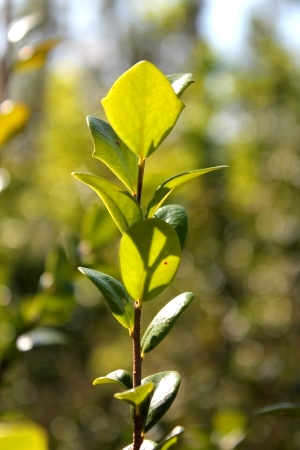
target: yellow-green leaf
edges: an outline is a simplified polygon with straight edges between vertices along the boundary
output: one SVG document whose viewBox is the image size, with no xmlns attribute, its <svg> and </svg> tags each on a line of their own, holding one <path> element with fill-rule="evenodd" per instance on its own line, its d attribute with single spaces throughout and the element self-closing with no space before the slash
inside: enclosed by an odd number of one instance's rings
<svg viewBox="0 0 300 450">
<path fill-rule="evenodd" d="M 152 382 L 148 382 L 136 387 L 126 391 L 119 393 L 114 394 L 114 397 L 121 400 L 125 401 L 138 410 L 141 404 L 146 401 L 146 400 L 152 392 L 154 388 L 154 383 Z"/>
<path fill-rule="evenodd" d="M 0 106 L 0 146 L 6 142 L 18 132 L 22 130 L 26 124 L 29 118 L 29 110 L 26 105 L 20 103 L 16 103 L 10 100 L 5 100 Z"/>
<path fill-rule="evenodd" d="M 48 450 L 46 431 L 38 425 L 32 422 L 18 422 L 11 423 L 0 423 L 0 448 L 4 450 L 8 449 L 15 450 L 19 449 L 22 450 Z"/>
</svg>

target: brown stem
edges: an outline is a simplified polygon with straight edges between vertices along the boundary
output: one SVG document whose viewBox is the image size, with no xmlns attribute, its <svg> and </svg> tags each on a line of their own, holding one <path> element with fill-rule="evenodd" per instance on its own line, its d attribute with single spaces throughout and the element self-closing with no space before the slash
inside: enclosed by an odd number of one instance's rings
<svg viewBox="0 0 300 450">
<path fill-rule="evenodd" d="M 145 164 L 145 159 L 139 159 L 138 166 L 138 178 L 137 193 L 136 198 L 139 204 L 140 205 L 141 205 L 142 191 L 144 174 Z"/>
<path fill-rule="evenodd" d="M 138 301 L 135 304 L 135 314 L 134 329 L 132 334 L 133 344 L 133 387 L 141 386 L 142 366 L 142 360 L 140 348 L 141 336 L 141 305 Z M 134 428 L 133 431 L 133 450 L 139 450 L 143 442 L 142 427 L 141 417 L 138 410 L 134 412 L 133 423 Z"/>
</svg>

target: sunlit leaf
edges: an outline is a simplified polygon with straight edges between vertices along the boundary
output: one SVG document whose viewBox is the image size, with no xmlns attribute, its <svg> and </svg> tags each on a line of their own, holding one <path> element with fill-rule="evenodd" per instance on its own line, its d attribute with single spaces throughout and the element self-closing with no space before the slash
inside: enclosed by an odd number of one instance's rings
<svg viewBox="0 0 300 450">
<path fill-rule="evenodd" d="M 157 449 L 157 444 L 153 441 L 145 439 L 142 444 L 140 448 L 140 450 L 153 450 Z M 123 449 L 124 450 L 133 450 L 133 446 L 132 444 Z"/>
<path fill-rule="evenodd" d="M 93 116 L 88 116 L 87 121 L 90 129 L 94 144 L 94 149 L 93 156 L 101 161 L 109 167 L 112 172 L 116 175 L 133 194 L 136 194 L 138 169 L 138 158 L 123 142 L 117 135 L 108 123 Z"/>
<path fill-rule="evenodd" d="M 120 400 L 122 400 L 128 403 L 135 408 L 138 413 L 139 408 L 143 402 L 147 401 L 146 400 L 152 392 L 154 388 L 154 383 L 149 380 L 150 381 L 146 383 L 146 382 L 139 386 L 123 392 L 114 394 L 114 397 Z"/>
<path fill-rule="evenodd" d="M 168 410 L 176 397 L 180 384 L 181 378 L 177 371 L 167 371 L 151 375 L 147 377 L 142 380 L 142 385 L 147 384 L 151 381 L 154 385 L 154 390 L 151 399 L 146 421 L 144 428 L 145 432 L 149 431 L 163 416 Z"/>
<path fill-rule="evenodd" d="M 188 230 L 188 219 L 187 214 L 184 208 L 180 205 L 167 205 L 158 209 L 153 217 L 161 219 L 168 223 L 173 227 L 177 234 L 182 248 L 183 250 L 185 243 L 186 239 Z"/>
<path fill-rule="evenodd" d="M 125 144 L 142 160 L 154 152 L 171 131 L 184 107 L 183 103 L 179 100 L 166 77 L 160 70 L 151 63 L 143 60 L 132 67 L 122 75 L 114 84 L 102 102 L 107 117 L 112 127 Z"/>
<path fill-rule="evenodd" d="M 159 219 L 146 219 L 138 222 L 131 226 L 123 235 L 120 245 L 119 258 L 120 256 L 120 268 L 124 284 L 131 297 L 138 301 L 146 301 L 152 299 L 165 289 L 170 284 L 176 273 L 179 265 L 181 252 L 180 242 L 176 233 L 170 225 Z"/>
<path fill-rule="evenodd" d="M 161 205 L 171 193 L 174 189 L 187 181 L 212 171 L 227 167 L 229 166 L 218 166 L 204 169 L 200 169 L 179 174 L 176 175 L 166 180 L 158 187 L 149 203 L 147 208 L 146 217 L 152 217 Z"/>
<path fill-rule="evenodd" d="M 177 320 L 193 300 L 195 294 L 188 292 L 180 295 L 170 301 L 167 305 L 163 307 L 160 311 L 154 318 L 147 328 L 143 336 L 141 343 L 141 350 L 142 354 L 149 352 L 155 348 L 164 338 L 170 331 L 173 327 Z"/>
<path fill-rule="evenodd" d="M 16 103 L 10 100 L 5 100 L 0 106 L 0 146 L 6 142 L 17 133 L 22 130 L 28 121 L 30 115 L 29 110 L 24 104 L 20 103 Z"/>
<path fill-rule="evenodd" d="M 171 433 L 166 436 L 163 440 L 159 442 L 157 446 L 157 450 L 167 450 L 177 443 L 178 439 L 178 436 L 185 432 L 184 427 L 178 426 L 171 431 Z"/>
<path fill-rule="evenodd" d="M 64 345 L 68 344 L 68 340 L 65 334 L 53 328 L 41 327 L 42 328 L 37 328 L 21 335 L 17 338 L 16 345 L 19 351 L 28 351 L 35 347 L 54 345 Z"/>
<path fill-rule="evenodd" d="M 142 211 L 134 197 L 125 189 L 103 178 L 92 175 L 80 173 L 72 173 L 76 178 L 89 186 L 97 193 L 105 205 L 114 221 L 122 233 L 131 225 L 141 219 L 142 219 Z"/>
<path fill-rule="evenodd" d="M 194 81 L 191 73 L 179 73 L 181 74 L 177 74 L 167 75 L 167 78 L 171 84 L 174 91 L 177 96 L 180 97 L 190 84 L 194 83 Z"/>
<path fill-rule="evenodd" d="M 39 69 L 45 66 L 46 61 L 49 53 L 52 49 L 58 45 L 60 39 L 50 39 L 35 45 L 27 45 L 23 47 L 19 50 L 17 54 L 17 58 L 14 65 L 14 70 L 28 70 Z"/>
<path fill-rule="evenodd" d="M 46 433 L 43 428 L 36 424 L 31 422 L 22 422 L 18 423 L 0 423 L 0 448 L 4 450 L 8 449 L 33 450 L 48 450 L 47 437 Z"/>
<path fill-rule="evenodd" d="M 258 409 L 253 413 L 256 415 L 270 415 L 291 416 L 299 416 L 300 414 L 300 404 L 285 403 L 282 403 L 273 405 Z"/>
<path fill-rule="evenodd" d="M 88 268 L 81 267 L 78 269 L 94 283 L 101 293 L 106 301 L 112 313 L 122 326 L 128 329 L 132 332 L 134 325 L 134 308 L 133 303 L 123 286 L 119 281 L 108 275 Z"/>
<path fill-rule="evenodd" d="M 129 372 L 120 369 L 110 373 L 103 377 L 99 377 L 97 378 L 93 381 L 93 385 L 103 384 L 114 383 L 112 384 L 117 384 L 125 388 L 126 389 L 131 389 L 132 387 L 132 378 Z"/>
<path fill-rule="evenodd" d="M 9 25 L 8 40 L 13 43 L 18 42 L 22 39 L 32 30 L 42 23 L 44 17 L 41 12 L 35 12 L 14 21 Z"/>
</svg>

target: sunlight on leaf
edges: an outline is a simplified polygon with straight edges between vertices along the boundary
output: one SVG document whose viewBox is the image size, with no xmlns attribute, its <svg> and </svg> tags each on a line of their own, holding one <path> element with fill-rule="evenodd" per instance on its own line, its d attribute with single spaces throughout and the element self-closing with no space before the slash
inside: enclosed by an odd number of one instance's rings
<svg viewBox="0 0 300 450">
<path fill-rule="evenodd" d="M 124 370 L 119 369 L 106 375 L 106 376 L 97 378 L 93 381 L 93 385 L 104 384 L 106 384 L 111 383 L 120 385 L 126 389 L 131 389 L 132 387 L 132 378 L 129 372 Z"/>
<path fill-rule="evenodd" d="M 13 423 L 8 422 L 6 423 L 0 423 L 0 448 L 4 450 L 6 449 L 35 450 L 48 450 L 47 437 L 46 433 L 43 428 L 36 424 L 31 422 L 27 422 Z"/>
<path fill-rule="evenodd" d="M 191 73 L 181 73 L 183 74 L 179 74 L 167 75 L 167 78 L 171 84 L 174 91 L 176 95 L 180 98 L 183 93 L 187 88 L 190 85 L 195 82 L 194 81 Z"/>
<path fill-rule="evenodd" d="M 144 384 L 121 393 L 115 393 L 114 397 L 120 400 L 122 400 L 128 403 L 132 406 L 136 408 L 138 412 L 138 410 L 141 404 L 146 401 L 146 400 L 152 392 L 154 388 L 154 386 L 153 382 L 149 381 L 150 382 L 144 383 Z"/>
</svg>

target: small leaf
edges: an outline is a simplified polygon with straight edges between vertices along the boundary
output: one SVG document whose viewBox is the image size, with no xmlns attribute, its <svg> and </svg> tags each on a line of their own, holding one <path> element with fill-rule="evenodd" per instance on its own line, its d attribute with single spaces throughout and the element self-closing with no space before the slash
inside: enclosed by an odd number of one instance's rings
<svg viewBox="0 0 300 450">
<path fill-rule="evenodd" d="M 103 377 L 96 378 L 93 382 L 93 385 L 104 384 L 111 383 L 120 385 L 126 389 L 131 389 L 132 387 L 132 378 L 129 372 L 121 369 L 110 373 Z"/>
<path fill-rule="evenodd" d="M 12 102 L 11 100 L 5 100 L 0 106 L 0 146 L 6 142 L 11 138 L 17 133 L 22 130 L 28 121 L 29 117 L 29 110 L 25 104 Z"/>
<path fill-rule="evenodd" d="M 149 203 L 147 208 L 146 217 L 152 217 L 161 205 L 171 193 L 174 189 L 185 182 L 194 178 L 202 175 L 209 172 L 223 168 L 227 167 L 229 166 L 217 166 L 214 167 L 186 172 L 176 175 L 166 180 L 158 187 Z"/>
<path fill-rule="evenodd" d="M 120 268 L 124 284 L 129 294 L 136 300 L 141 302 L 149 300 L 155 297 L 167 287 L 175 276 L 179 265 L 181 252 L 180 244 L 177 234 L 171 226 L 165 222 L 159 219 L 146 219 L 138 222 L 131 226 L 123 235 L 120 245 L 119 255 L 120 259 Z"/>
<path fill-rule="evenodd" d="M 54 345 L 64 345 L 68 344 L 67 337 L 61 332 L 55 329 L 46 327 L 40 327 L 42 328 L 37 328 L 21 335 L 17 338 L 16 345 L 19 351 L 28 351 L 35 347 Z"/>
<path fill-rule="evenodd" d="M 146 423 L 144 427 L 144 432 L 148 431 L 160 420 L 170 407 L 176 397 L 180 384 L 181 378 L 177 371 L 167 371 L 151 375 L 147 377 L 142 380 L 142 385 L 152 382 L 154 385 L 154 390 L 152 395 L 147 417 Z"/>
<path fill-rule="evenodd" d="M 281 404 L 277 404 L 258 409 L 254 411 L 254 415 L 272 415 L 291 416 L 299 416 L 300 414 L 300 404 L 284 403 L 279 403 Z"/>
<path fill-rule="evenodd" d="M 140 448 L 140 450 L 153 450 L 157 449 L 157 445 L 154 441 L 145 439 L 147 440 L 144 440 Z M 124 450 L 133 450 L 133 446 L 131 443 L 130 445 L 123 449 Z"/>
<path fill-rule="evenodd" d="M 14 423 L 9 422 L 5 423 L 3 421 L 0 425 L 0 448 L 4 450 L 9 449 L 14 450 L 18 449 L 27 450 L 48 450 L 47 440 L 48 442 L 47 435 L 44 429 L 35 423 L 25 421 L 27 422 L 19 422 L 21 423 L 13 422 Z"/>
<path fill-rule="evenodd" d="M 26 70 L 39 69 L 44 67 L 49 52 L 60 42 L 59 39 L 50 39 L 40 43 L 36 45 L 27 45 L 21 48 L 18 52 L 16 61 L 14 67 L 15 70 Z"/>
<path fill-rule="evenodd" d="M 114 221 L 122 233 L 132 224 L 142 219 L 142 211 L 134 197 L 129 192 L 123 188 L 103 178 L 87 174 L 79 173 L 73 173 L 72 175 L 93 189 L 99 196 L 105 205 Z"/>
<path fill-rule="evenodd" d="M 180 295 L 175 298 L 168 303 L 154 318 L 147 328 L 143 336 L 141 343 L 141 348 L 142 354 L 149 352 L 155 348 L 164 338 L 170 331 L 173 327 L 177 320 L 193 300 L 195 294 L 188 292 Z"/>
<path fill-rule="evenodd" d="M 157 450 L 167 450 L 177 443 L 178 439 L 178 436 L 181 435 L 185 431 L 183 427 L 179 426 L 176 426 L 171 432 L 171 433 L 166 436 L 163 440 L 159 442 L 157 446 Z"/>
<path fill-rule="evenodd" d="M 117 393 L 113 396 L 116 398 L 124 401 L 128 403 L 132 406 L 138 411 L 142 403 L 146 401 L 149 396 L 152 392 L 154 388 L 154 386 L 153 382 L 149 381 L 150 382 L 144 383 L 144 384 L 123 392 L 121 393 Z"/>
<path fill-rule="evenodd" d="M 87 121 L 94 143 L 94 149 L 93 156 L 101 161 L 108 166 L 113 173 L 117 176 L 132 193 L 136 195 L 138 170 L 138 159 L 136 155 L 132 153 L 119 137 L 117 135 L 109 124 L 93 116 L 88 116 Z"/>
<path fill-rule="evenodd" d="M 183 73 L 179 74 L 167 75 L 167 78 L 171 84 L 174 91 L 176 95 L 180 98 L 183 93 L 187 88 L 190 84 L 194 83 L 194 81 L 191 73 Z"/>
<path fill-rule="evenodd" d="M 134 325 L 134 307 L 132 301 L 121 283 L 112 277 L 106 274 L 87 268 L 80 267 L 79 270 L 93 282 L 99 290 L 107 302 L 112 313 L 122 326 L 129 329 L 130 333 L 132 332 Z"/>
<path fill-rule="evenodd" d="M 185 210 L 182 206 L 178 205 L 169 205 L 159 208 L 153 217 L 161 219 L 168 223 L 173 227 L 177 234 L 181 245 L 181 249 L 183 249 L 185 244 L 186 239 L 188 230 L 188 219 L 187 214 Z"/>
<path fill-rule="evenodd" d="M 114 84 L 107 95 L 102 101 L 102 104 L 109 122 L 117 134 L 128 147 L 133 152 L 142 160 L 151 155 L 159 146 L 171 131 L 184 107 L 183 103 L 178 99 L 166 77 L 158 68 L 151 63 L 146 61 L 142 61 L 132 67 L 122 75 Z"/>
</svg>

